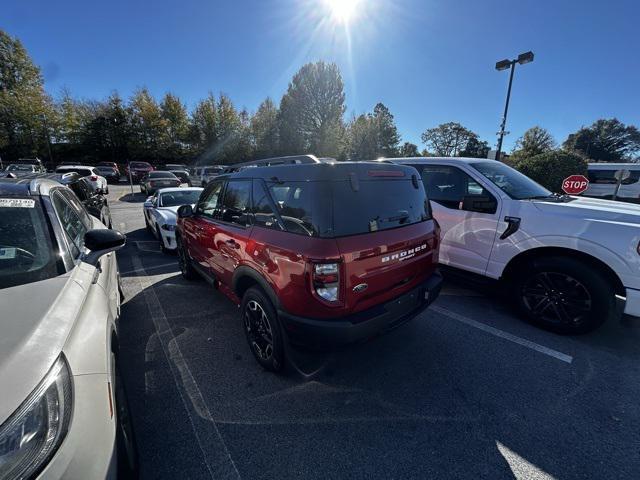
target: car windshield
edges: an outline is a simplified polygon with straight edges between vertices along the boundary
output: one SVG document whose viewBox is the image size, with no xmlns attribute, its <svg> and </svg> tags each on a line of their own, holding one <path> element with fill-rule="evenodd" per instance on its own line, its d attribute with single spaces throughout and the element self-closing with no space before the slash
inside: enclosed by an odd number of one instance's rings
<svg viewBox="0 0 640 480">
<path fill-rule="evenodd" d="M 50 237 L 50 231 L 38 199 L 17 197 L 2 197 L 0 201 L 0 263 L 0 289 L 38 281 L 54 277 L 62 273 L 62 269 Z"/>
<path fill-rule="evenodd" d="M 150 164 L 146 163 L 138 162 L 131 162 L 130 166 L 132 167 L 130 168 L 146 169 L 150 168 Z"/>
<path fill-rule="evenodd" d="M 115 169 L 111 167 L 96 167 L 96 169 L 99 173 L 110 174 L 115 174 Z"/>
<path fill-rule="evenodd" d="M 202 190 L 183 190 L 181 191 L 177 191 L 165 192 L 160 195 L 159 200 L 159 207 L 171 207 L 184 205 L 191 204 L 195 204 L 198 200 Z"/>
<path fill-rule="evenodd" d="M 7 167 L 6 171 L 28 171 L 30 172 L 34 170 L 34 167 L 31 165 L 20 165 L 12 164 Z"/>
<path fill-rule="evenodd" d="M 177 179 L 177 178 L 173 173 L 169 172 L 160 172 L 157 171 L 149 173 L 149 178 L 152 179 L 164 179 L 162 178 L 169 179 Z"/>
<path fill-rule="evenodd" d="M 553 195 L 552 192 L 543 187 L 525 175 L 510 167 L 502 163 L 494 161 L 489 161 L 485 162 L 475 162 L 470 164 L 474 168 L 512 198 L 518 200 L 540 198 L 547 198 Z"/>
<path fill-rule="evenodd" d="M 56 170 L 56 173 L 62 173 L 73 172 L 77 173 L 81 176 L 86 177 L 86 176 L 90 176 L 93 174 L 91 170 L 86 168 L 66 167 L 61 167 Z"/>
</svg>

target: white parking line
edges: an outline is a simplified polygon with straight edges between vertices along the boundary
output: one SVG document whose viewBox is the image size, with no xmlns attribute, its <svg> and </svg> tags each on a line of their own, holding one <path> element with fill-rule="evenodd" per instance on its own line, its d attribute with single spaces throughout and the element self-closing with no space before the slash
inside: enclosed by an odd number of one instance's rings
<svg viewBox="0 0 640 480">
<path fill-rule="evenodd" d="M 432 305 L 430 309 L 435 312 L 493 335 L 520 345 L 546 355 L 550 356 L 566 363 L 571 364 L 573 360 L 572 356 L 563 353 L 544 346 L 482 323 L 472 319 L 436 305 Z"/>
<path fill-rule="evenodd" d="M 178 266 L 177 262 L 173 262 L 171 263 L 167 263 L 148 267 L 144 267 L 141 269 L 134 269 L 126 271 L 120 272 L 121 275 L 128 275 L 132 274 L 145 273 L 145 275 L 148 270 L 161 269 L 167 267 L 173 266 L 176 267 Z"/>
<path fill-rule="evenodd" d="M 147 278 L 146 272 L 139 257 L 135 253 L 131 258 L 135 270 L 140 272 L 144 275 L 136 277 L 145 300 L 166 360 L 170 367 L 171 373 L 187 414 L 211 478 L 228 478 L 241 479 L 240 474 L 212 415 L 180 349 L 163 308 L 153 287 L 153 283 Z M 197 425 L 192 416 L 191 411 L 183 394 L 183 389 L 189 398 L 195 411 L 203 418 L 212 423 L 218 445 L 206 444 L 209 448 L 205 450 L 202 437 L 206 436 L 210 438 L 206 431 L 202 432 L 202 428 Z M 212 451 L 220 455 L 218 458 L 210 459 Z"/>
</svg>

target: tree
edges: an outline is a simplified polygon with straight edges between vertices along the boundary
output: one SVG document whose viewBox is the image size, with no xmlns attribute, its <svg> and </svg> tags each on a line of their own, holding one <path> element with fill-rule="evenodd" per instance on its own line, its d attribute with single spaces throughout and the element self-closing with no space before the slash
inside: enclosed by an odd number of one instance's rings
<svg viewBox="0 0 640 480">
<path fill-rule="evenodd" d="M 198 102 L 191 115 L 189 133 L 189 141 L 194 154 L 201 156 L 210 149 L 214 148 L 218 138 L 217 127 L 218 120 L 217 103 L 211 91 L 206 98 Z"/>
<path fill-rule="evenodd" d="M 187 110 L 185 106 L 175 94 L 167 93 L 164 97 L 160 105 L 162 116 L 166 130 L 166 142 L 164 156 L 170 159 L 178 159 L 183 155 L 187 139 L 187 135 L 189 126 Z"/>
<path fill-rule="evenodd" d="M 39 68 L 34 64 L 20 41 L 0 30 L 0 146 L 7 157 L 32 156 L 37 155 L 48 156 L 48 140 L 52 133 L 51 128 L 57 125 L 56 111 L 52 100 L 44 91 L 42 78 Z"/>
<path fill-rule="evenodd" d="M 536 155 L 531 157 L 523 157 L 515 161 L 514 167 L 524 174 L 528 176 L 553 192 L 561 192 L 562 181 L 570 175 L 575 174 L 587 175 L 587 160 L 583 157 L 575 153 L 559 150 L 555 150 Z"/>
<path fill-rule="evenodd" d="M 640 131 L 633 125 L 626 125 L 615 118 L 611 119 L 599 119 L 589 127 L 584 127 L 569 136 L 562 146 L 566 149 L 581 153 L 590 159 L 606 162 L 612 162 L 629 161 L 640 152 Z"/>
<path fill-rule="evenodd" d="M 278 109 L 269 97 L 262 102 L 250 121 L 250 126 L 253 145 L 256 158 L 267 158 L 277 155 L 279 148 L 278 115 Z"/>
<path fill-rule="evenodd" d="M 347 126 L 346 156 L 347 159 L 357 161 L 375 159 L 379 157 L 378 144 L 377 146 L 378 136 L 378 132 L 375 127 L 375 123 L 371 114 L 363 114 L 352 119 Z"/>
<path fill-rule="evenodd" d="M 235 163 L 241 160 L 236 150 L 238 138 L 237 136 L 241 122 L 238 113 L 229 97 L 221 93 L 218 100 L 218 106 L 217 127 L 218 141 L 216 147 L 213 152 L 213 157 L 216 162 L 224 164 Z"/>
<path fill-rule="evenodd" d="M 463 157 L 478 158 L 487 158 L 488 153 L 490 149 L 488 142 L 481 141 L 474 133 L 468 140 L 463 150 L 459 151 L 459 156 Z"/>
<path fill-rule="evenodd" d="M 524 158 L 533 156 L 553 150 L 555 147 L 555 141 L 552 135 L 545 129 L 538 126 L 534 126 L 526 131 L 521 137 L 516 140 L 515 147 L 511 155 L 520 158 Z"/>
<path fill-rule="evenodd" d="M 428 129 L 421 135 L 422 142 L 437 156 L 459 156 L 461 151 L 465 150 L 466 146 L 472 138 L 477 139 L 477 135 L 460 124 L 455 122 L 448 122 L 450 123 L 441 124 L 434 128 Z"/>
<path fill-rule="evenodd" d="M 374 108 L 373 115 L 374 127 L 376 131 L 376 142 L 377 156 L 388 157 L 393 157 L 397 156 L 400 139 L 394 119 L 388 108 L 383 103 L 378 103 Z"/>
<path fill-rule="evenodd" d="M 414 144 L 410 142 L 404 142 L 404 143 L 400 149 L 399 155 L 402 157 L 417 157 L 421 156 L 421 155 L 418 149 L 417 145 Z"/>
<path fill-rule="evenodd" d="M 129 149 L 134 158 L 149 160 L 157 160 L 160 156 L 163 146 L 168 143 L 167 130 L 167 123 L 163 116 L 161 108 L 145 87 L 136 91 L 130 101 L 128 109 L 131 121 L 131 138 L 133 142 Z"/>
<path fill-rule="evenodd" d="M 294 76 L 281 100 L 279 116 L 279 130 L 281 145 L 285 154 L 313 153 L 319 156 L 337 156 L 343 129 L 342 119 L 345 108 L 344 101 L 343 81 L 337 65 L 333 63 L 317 62 L 304 65 Z"/>
</svg>

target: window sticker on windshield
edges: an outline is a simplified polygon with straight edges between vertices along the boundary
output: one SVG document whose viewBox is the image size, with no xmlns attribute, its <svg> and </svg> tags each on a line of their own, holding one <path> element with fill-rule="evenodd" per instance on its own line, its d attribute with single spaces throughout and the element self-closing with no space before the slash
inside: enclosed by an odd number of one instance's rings
<svg viewBox="0 0 640 480">
<path fill-rule="evenodd" d="M 35 199 L 18 199 L 4 198 L 0 198 L 0 208 L 35 208 Z"/>
<path fill-rule="evenodd" d="M 0 260 L 5 260 L 14 259 L 16 256 L 16 248 L 0 248 Z"/>
</svg>

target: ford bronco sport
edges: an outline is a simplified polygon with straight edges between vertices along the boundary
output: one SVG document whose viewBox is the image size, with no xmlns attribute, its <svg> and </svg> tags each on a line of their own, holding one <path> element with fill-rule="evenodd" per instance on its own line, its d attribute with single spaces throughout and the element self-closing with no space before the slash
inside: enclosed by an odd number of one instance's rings
<svg viewBox="0 0 640 480">
<path fill-rule="evenodd" d="M 439 226 L 432 218 L 424 187 L 416 170 L 411 167 L 376 163 L 327 163 L 311 157 L 310 163 L 239 168 L 236 172 L 215 178 L 202 193 L 194 210 L 190 204 L 180 207 L 176 234 L 180 267 L 184 278 L 191 279 L 199 273 L 240 305 L 246 337 L 256 360 L 266 369 L 276 371 L 282 368 L 285 356 L 284 342 L 288 340 L 296 344 L 332 346 L 365 340 L 411 319 L 429 305 L 439 294 L 442 278 L 437 270 L 439 239 Z"/>
</svg>

